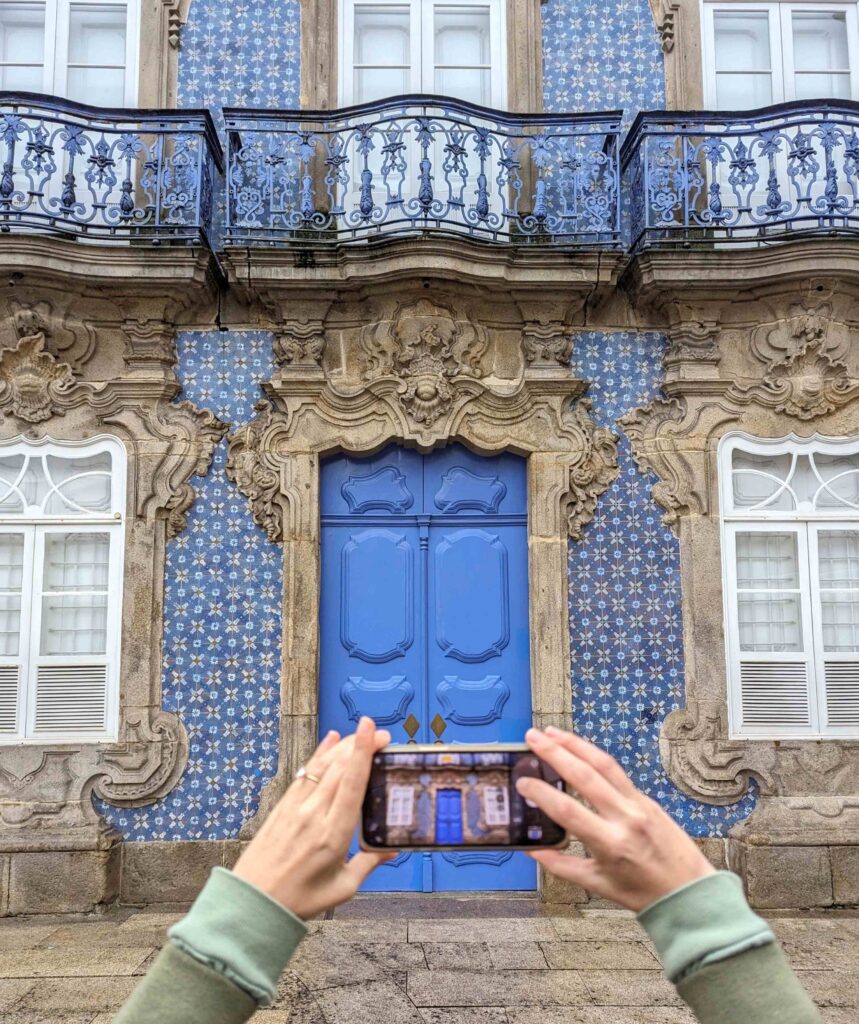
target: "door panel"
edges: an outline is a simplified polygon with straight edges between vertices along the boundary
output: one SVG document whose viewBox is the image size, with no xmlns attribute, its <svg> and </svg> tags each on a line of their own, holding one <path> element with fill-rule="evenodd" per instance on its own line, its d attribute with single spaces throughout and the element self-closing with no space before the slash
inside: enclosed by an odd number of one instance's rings
<svg viewBox="0 0 859 1024">
<path fill-rule="evenodd" d="M 320 730 L 351 731 L 362 713 L 391 730 L 395 742 L 483 742 L 520 741 L 531 722 L 528 609 L 526 462 L 510 454 L 484 459 L 457 445 L 424 456 L 395 446 L 371 458 L 337 457 L 324 463 L 321 474 Z M 366 887 L 374 891 L 532 889 L 536 886 L 536 867 L 523 853 L 477 851 L 402 855 L 376 871 Z M 464 808 L 460 790 L 441 790 L 435 809 L 438 834 L 455 843 L 462 832 Z"/>
</svg>

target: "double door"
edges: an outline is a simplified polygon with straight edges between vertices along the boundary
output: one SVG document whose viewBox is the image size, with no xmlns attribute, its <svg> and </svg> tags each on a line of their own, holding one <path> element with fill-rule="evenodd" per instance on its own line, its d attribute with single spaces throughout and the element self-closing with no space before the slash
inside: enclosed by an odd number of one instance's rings
<svg viewBox="0 0 859 1024">
<path fill-rule="evenodd" d="M 321 476 L 322 575 L 320 615 L 320 728 L 350 732 L 365 713 L 391 732 L 395 743 L 471 743 L 520 742 L 531 721 L 527 557 L 526 462 L 509 454 L 484 459 L 457 445 L 426 455 L 394 446 L 371 458 L 337 457 L 324 463 Z M 537 883 L 534 865 L 524 854 L 507 851 L 456 852 L 403 854 L 373 874 L 367 887 L 379 891 L 533 889 Z M 452 843 L 462 829 L 455 793 L 446 793 L 437 809 L 444 832 Z"/>
</svg>

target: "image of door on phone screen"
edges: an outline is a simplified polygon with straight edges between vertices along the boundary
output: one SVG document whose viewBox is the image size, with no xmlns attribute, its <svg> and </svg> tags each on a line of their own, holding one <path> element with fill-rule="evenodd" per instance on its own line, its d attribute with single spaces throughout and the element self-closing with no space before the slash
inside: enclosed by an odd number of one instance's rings
<svg viewBox="0 0 859 1024">
<path fill-rule="evenodd" d="M 383 751 L 375 755 L 363 809 L 362 845 L 371 849 L 392 849 L 462 847 L 503 847 L 537 848 L 557 846 L 565 840 L 565 832 L 536 806 L 523 799 L 516 789 L 516 780 L 527 775 L 540 778 L 563 790 L 563 782 L 551 768 L 528 751 L 401 752 Z"/>
</svg>

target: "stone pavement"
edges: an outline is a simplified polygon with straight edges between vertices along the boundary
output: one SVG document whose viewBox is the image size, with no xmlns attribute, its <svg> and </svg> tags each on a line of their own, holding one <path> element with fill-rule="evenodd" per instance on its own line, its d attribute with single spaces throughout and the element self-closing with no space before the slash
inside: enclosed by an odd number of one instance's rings
<svg viewBox="0 0 859 1024">
<path fill-rule="evenodd" d="M 365 897 L 338 911 L 331 920 L 316 921 L 284 977 L 277 1005 L 254 1016 L 255 1024 L 691 1024 L 695 1022 L 662 975 L 648 940 L 629 914 L 611 909 L 542 908 L 531 899 L 427 897 Z M 0 919 L 0 1023 L 9 1024 L 106 1024 L 148 967 L 164 940 L 166 927 L 181 915 L 181 907 L 168 912 L 162 907 L 142 910 L 120 909 L 94 918 Z M 772 917 L 775 929 L 828 1024 L 855 1024 L 859 1019 L 859 914 L 836 913 Z"/>
</svg>

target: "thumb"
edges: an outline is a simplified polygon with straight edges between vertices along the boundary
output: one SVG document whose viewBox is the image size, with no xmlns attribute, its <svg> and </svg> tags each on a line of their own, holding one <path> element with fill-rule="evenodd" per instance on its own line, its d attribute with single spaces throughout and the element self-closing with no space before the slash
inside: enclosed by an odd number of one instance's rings
<svg viewBox="0 0 859 1024">
<path fill-rule="evenodd" d="M 377 853 L 362 851 L 351 858 L 345 866 L 344 870 L 357 889 L 378 866 L 395 858 L 397 854 L 393 852 Z"/>
</svg>

